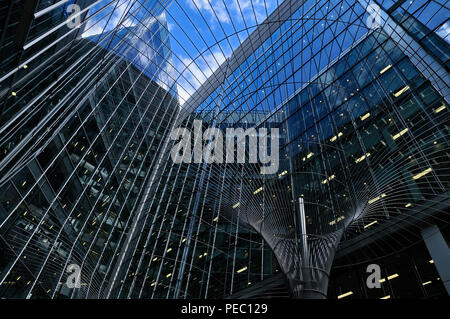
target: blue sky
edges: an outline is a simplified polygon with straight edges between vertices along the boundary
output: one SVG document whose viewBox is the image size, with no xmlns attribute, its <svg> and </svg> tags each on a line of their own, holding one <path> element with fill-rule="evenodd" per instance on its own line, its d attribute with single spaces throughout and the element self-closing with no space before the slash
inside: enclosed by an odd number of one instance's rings
<svg viewBox="0 0 450 319">
<path fill-rule="evenodd" d="M 217 68 L 233 51 L 277 6 L 282 0 L 173 0 L 166 9 L 167 24 L 170 34 L 170 41 L 173 54 L 174 74 L 177 79 L 178 93 L 182 104 Z M 129 18 L 122 19 L 124 13 L 133 0 L 119 0 L 118 5 L 114 3 L 87 24 L 82 37 L 86 37 L 101 33 L 103 29 L 108 32 L 120 23 L 127 26 L 134 25 Z M 95 12 L 112 1 L 105 0 L 92 8 L 91 12 Z"/>
<path fill-rule="evenodd" d="M 184 75 L 179 81 L 179 94 L 181 103 L 189 97 L 195 89 L 199 87 L 213 72 L 254 29 L 260 23 L 266 19 L 267 15 L 271 13 L 280 1 L 270 0 L 174 0 L 169 7 L 166 14 L 169 29 L 172 35 L 171 44 L 174 55 L 175 70 Z"/>
</svg>

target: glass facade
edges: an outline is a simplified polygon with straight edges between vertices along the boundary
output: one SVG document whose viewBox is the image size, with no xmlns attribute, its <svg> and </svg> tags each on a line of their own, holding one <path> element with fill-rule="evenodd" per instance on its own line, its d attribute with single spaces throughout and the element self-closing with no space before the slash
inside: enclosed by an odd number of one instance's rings
<svg viewBox="0 0 450 319">
<path fill-rule="evenodd" d="M 81 7 L 81 27 L 73 29 L 66 24 L 69 1 L 13 1 L 0 11 L 6 27 L 1 30 L 0 96 L 2 100 L 0 119 L 0 296 L 7 298 L 220 298 L 245 295 L 253 286 L 282 281 L 291 297 L 316 298 L 331 297 L 388 298 L 445 296 L 446 291 L 419 232 L 430 225 L 437 225 L 448 240 L 449 175 L 449 62 L 450 48 L 447 4 L 439 1 L 400 1 L 286 0 L 281 2 L 184 102 L 178 95 L 182 73 L 174 70 L 171 32 L 165 15 L 172 17 L 171 1 L 75 1 Z M 260 163 L 174 163 L 170 157 L 172 129 L 181 126 L 201 133 L 208 128 L 280 129 L 279 169 L 275 174 L 260 175 Z M 365 266 L 379 262 L 383 270 L 383 289 L 374 291 L 365 288 Z M 66 286 L 67 267 L 73 263 L 82 267 L 81 288 L 71 289 Z M 379 25 L 371 26 L 374 3 Z M 414 275 L 418 282 L 396 284 Z"/>
<path fill-rule="evenodd" d="M 69 2 L 33 1 L 34 18 L 29 21 L 31 25 L 22 48 L 15 42 L 14 29 L 20 27 L 20 19 L 26 16 L 28 2 L 13 4 L 12 10 L 17 9 L 19 13 L 4 12 L 12 28 L 3 30 L 2 54 L 16 52 L 2 61 L 1 166 L 1 278 L 0 295 L 6 298 L 33 298 L 98 296 L 103 297 L 130 229 L 148 177 L 168 133 L 167 128 L 174 119 L 178 109 L 174 83 L 163 79 L 172 77 L 169 66 L 170 54 L 164 15 L 154 2 L 141 3 L 81 1 L 77 2 L 83 13 L 80 27 L 72 29 L 66 24 L 66 8 Z M 109 29 L 106 21 L 126 6 L 130 6 L 128 21 L 132 21 L 133 13 L 140 16 L 139 23 L 128 22 L 126 29 L 119 26 Z M 82 268 L 82 289 L 70 290 L 65 284 L 67 267 L 73 263 Z M 103 24 L 103 30 L 94 36 L 89 33 L 94 24 Z M 148 11 L 158 15 L 159 19 L 150 21 Z"/>
</svg>

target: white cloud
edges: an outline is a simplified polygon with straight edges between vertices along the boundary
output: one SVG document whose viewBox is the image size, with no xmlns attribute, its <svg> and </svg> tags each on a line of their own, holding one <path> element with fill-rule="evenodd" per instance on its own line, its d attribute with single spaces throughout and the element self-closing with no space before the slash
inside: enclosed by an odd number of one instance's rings
<svg viewBox="0 0 450 319">
<path fill-rule="evenodd" d="M 81 37 L 85 38 L 96 35 L 101 34 L 103 30 L 104 26 L 99 23 L 98 23 L 94 25 L 87 23 L 83 33 L 82 32 Z"/>
<path fill-rule="evenodd" d="M 449 43 L 450 43 L 450 23 L 446 22 L 436 31 L 437 34 Z"/>
<path fill-rule="evenodd" d="M 263 22 L 267 17 L 267 12 L 269 13 L 272 11 L 274 5 L 274 1 L 256 0 L 232 0 L 230 7 L 236 16 L 241 20 L 243 15 L 247 26 L 255 26 L 255 25 Z M 254 19 L 256 15 L 256 20 Z M 266 10 L 267 5 L 267 11 Z"/>
<path fill-rule="evenodd" d="M 255 25 L 255 22 L 259 23 L 263 22 L 267 18 L 266 11 L 266 5 L 267 7 L 267 11 L 271 11 L 273 5 L 273 1 L 257 0 L 185 0 L 192 10 L 199 10 L 203 13 L 206 13 L 208 18 L 211 22 L 215 22 L 218 19 L 220 23 L 231 23 L 230 14 L 232 19 L 242 20 L 243 16 L 247 25 Z M 228 13 L 226 9 L 224 3 L 227 5 Z M 257 20 L 255 21 L 255 15 Z"/>
<path fill-rule="evenodd" d="M 251 33 L 256 25 L 264 21 L 267 17 L 267 13 L 272 12 L 276 5 L 276 1 L 258 0 L 184 0 L 191 10 L 187 14 L 193 14 L 192 19 L 195 23 L 196 19 L 201 21 L 202 17 L 198 17 L 199 10 L 213 30 L 217 30 L 221 24 L 225 36 L 244 31 L 245 26 L 254 28 L 248 31 Z M 178 59 L 175 63 L 178 92 L 181 105 L 194 93 L 194 91 L 206 81 L 226 58 L 219 49 L 217 43 L 215 47 L 202 56 L 192 59 L 186 56 L 185 52 L 178 52 Z M 173 36 L 176 37 L 179 43 L 183 43 L 188 40 L 185 34 L 181 33 L 169 23 L 168 27 Z M 202 37 L 208 42 L 214 39 L 209 35 L 207 30 L 199 30 L 203 32 Z M 227 47 L 229 52 L 224 52 L 227 57 L 231 55 L 231 48 L 229 48 L 228 41 L 223 41 L 222 45 Z M 239 42 L 243 41 L 246 36 L 242 37 L 239 33 Z M 201 43 L 196 50 L 202 51 Z M 229 43 L 234 47 L 240 43 Z M 231 42 L 235 41 L 238 39 L 229 38 Z M 223 39 L 223 36 L 216 36 L 216 38 Z M 180 73 L 184 77 L 177 77 Z M 233 25 L 230 23 L 233 19 Z"/>
<path fill-rule="evenodd" d="M 91 36 L 100 34 L 103 32 L 108 32 L 118 26 L 121 21 L 124 26 L 131 26 L 135 24 L 131 20 L 124 17 L 124 12 L 128 9 L 130 4 L 132 0 L 125 0 L 120 2 L 115 8 L 113 4 L 114 10 L 110 14 L 104 15 L 100 12 L 98 16 L 93 16 L 86 24 L 83 32 L 81 36 L 84 38 Z M 89 15 L 92 15 L 106 4 L 102 2 L 103 4 L 102 7 L 98 7 L 94 7 L 90 9 Z"/>
<path fill-rule="evenodd" d="M 175 25 L 172 23 L 168 22 L 167 25 L 168 31 L 171 32 L 175 29 Z"/>
<path fill-rule="evenodd" d="M 209 14 L 209 19 L 216 19 L 215 13 L 220 22 L 229 24 L 230 20 L 225 8 L 223 0 L 186 0 L 191 8 L 194 9 L 198 8 L 198 10 L 206 12 Z"/>
<path fill-rule="evenodd" d="M 210 77 L 225 60 L 229 56 L 229 52 L 225 52 L 226 57 L 222 51 L 217 47 L 198 57 L 194 60 L 187 58 L 183 58 L 177 65 L 176 77 L 181 73 L 184 77 L 180 77 L 177 83 L 180 100 L 180 104 L 183 104 L 194 92 L 194 91 L 204 83 L 208 77 Z"/>
</svg>

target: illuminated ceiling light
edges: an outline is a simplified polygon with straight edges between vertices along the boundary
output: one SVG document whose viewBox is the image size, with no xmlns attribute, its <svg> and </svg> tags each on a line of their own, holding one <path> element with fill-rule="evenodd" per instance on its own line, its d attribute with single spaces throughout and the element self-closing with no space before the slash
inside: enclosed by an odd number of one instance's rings
<svg viewBox="0 0 450 319">
<path fill-rule="evenodd" d="M 305 157 L 308 159 L 314 155 L 314 154 L 315 153 L 311 152 Z"/>
<path fill-rule="evenodd" d="M 237 208 L 240 204 L 239 202 L 237 203 L 234 205 L 233 204 L 233 209 Z"/>
<path fill-rule="evenodd" d="M 11 92 L 12 96 L 16 96 L 16 92 L 12 91 L 14 92 Z"/>
<path fill-rule="evenodd" d="M 187 239 L 185 237 L 182 241 L 183 244 Z"/>
<path fill-rule="evenodd" d="M 364 114 L 366 115 L 361 116 L 361 120 L 363 121 L 369 117 L 370 117 L 371 114 L 369 113 Z"/>
<path fill-rule="evenodd" d="M 374 221 L 364 226 L 364 230 L 365 229 L 377 223 L 377 220 Z"/>
<path fill-rule="evenodd" d="M 338 132 L 338 134 L 332 137 L 330 140 L 332 142 L 336 141 L 338 137 L 340 137 L 344 134 L 342 132 Z"/>
<path fill-rule="evenodd" d="M 432 168 L 427 168 L 426 170 L 422 171 L 422 172 L 415 175 L 413 177 L 414 180 L 418 179 L 431 172 L 432 170 Z"/>
<path fill-rule="evenodd" d="M 345 219 L 345 216 L 341 216 L 336 219 L 330 222 L 329 221 L 329 225 L 331 225 L 331 226 L 337 223 L 338 222 L 339 222 L 344 219 Z"/>
<path fill-rule="evenodd" d="M 385 68 L 380 71 L 380 74 L 383 74 L 384 73 L 392 67 L 391 63 L 390 65 L 386 66 Z"/>
<path fill-rule="evenodd" d="M 23 66 L 24 69 L 27 69 L 28 67 L 25 63 Z"/>
<path fill-rule="evenodd" d="M 432 283 L 432 281 L 428 281 L 421 284 L 424 286 L 427 285 L 431 283 Z"/>
<path fill-rule="evenodd" d="M 287 170 L 283 171 L 283 172 L 279 174 L 279 178 L 287 174 Z"/>
<path fill-rule="evenodd" d="M 166 279 L 167 278 L 171 277 L 172 273 L 170 273 L 166 275 Z"/>
<path fill-rule="evenodd" d="M 254 195 L 262 191 L 263 189 L 263 187 L 261 187 L 259 188 L 253 192 Z"/>
<path fill-rule="evenodd" d="M 216 222 L 218 221 L 218 216 L 214 218 L 213 221 Z"/>
<path fill-rule="evenodd" d="M 446 108 L 446 105 L 444 104 L 442 105 L 435 110 L 434 109 L 434 113 L 436 113 L 436 114 L 440 112 Z"/>
<path fill-rule="evenodd" d="M 400 90 L 395 93 L 394 92 L 394 97 L 398 97 L 408 90 L 409 90 L 410 87 L 408 85 L 406 86 Z"/>
<path fill-rule="evenodd" d="M 154 257 L 152 261 L 155 261 L 153 262 L 157 261 L 158 258 L 156 256 L 155 259 Z"/>
<path fill-rule="evenodd" d="M 172 252 L 172 248 L 169 248 L 167 251 L 168 254 L 171 250 Z"/>
<path fill-rule="evenodd" d="M 408 128 L 406 128 L 404 129 L 398 133 L 393 136 L 392 135 L 393 140 L 395 140 L 405 134 L 408 130 Z"/>
<path fill-rule="evenodd" d="M 392 275 L 387 277 L 388 280 L 390 280 L 398 277 L 400 275 L 396 274 L 394 274 Z"/>
<path fill-rule="evenodd" d="M 365 158 L 370 156 L 371 155 L 370 153 L 366 153 L 366 154 L 355 160 L 355 163 L 359 163 L 363 161 Z"/>
<path fill-rule="evenodd" d="M 429 263 L 432 264 L 434 263 L 434 260 L 429 260 Z"/>
<path fill-rule="evenodd" d="M 246 266 L 242 268 L 238 270 L 237 269 L 237 273 L 240 273 L 247 270 L 247 266 Z"/>
<path fill-rule="evenodd" d="M 392 297 L 389 295 L 385 296 L 380 298 L 381 299 L 389 299 Z"/>
<path fill-rule="evenodd" d="M 413 204 L 409 203 L 404 206 L 407 208 L 413 206 L 411 205 Z"/>
<path fill-rule="evenodd" d="M 390 280 L 398 277 L 400 275 L 396 274 L 394 274 L 392 275 L 387 277 L 387 279 L 388 280 Z M 383 278 L 379 280 L 380 283 L 384 283 L 386 280 L 385 278 Z"/>
<path fill-rule="evenodd" d="M 329 180 L 330 181 L 335 178 L 335 175 L 334 174 L 332 175 L 326 179 L 322 181 L 322 184 L 326 184 Z"/>
<path fill-rule="evenodd" d="M 386 195 L 386 193 L 385 193 L 381 194 L 381 195 L 374 198 L 368 201 L 369 204 L 371 204 L 379 200 L 380 199 L 385 197 Z"/>
<path fill-rule="evenodd" d="M 348 296 L 352 295 L 353 293 L 354 292 L 350 291 L 349 292 L 342 294 L 337 297 L 339 299 L 341 299 Z"/>
</svg>

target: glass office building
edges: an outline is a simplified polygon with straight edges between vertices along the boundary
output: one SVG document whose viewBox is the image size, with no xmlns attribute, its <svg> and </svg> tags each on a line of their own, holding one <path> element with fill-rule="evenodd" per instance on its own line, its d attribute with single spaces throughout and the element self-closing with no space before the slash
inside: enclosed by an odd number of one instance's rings
<svg viewBox="0 0 450 319">
<path fill-rule="evenodd" d="M 270 297 L 329 298 L 425 298 L 447 296 L 450 290 L 448 259 L 450 166 L 449 121 L 449 9 L 444 1 L 396 1 L 284 0 L 253 27 L 246 26 L 247 37 L 233 46 L 231 33 L 218 41 L 234 49 L 184 101 L 181 97 L 182 72 L 175 71 L 173 61 L 180 53 L 170 45 L 184 45 L 167 22 L 174 20 L 181 3 L 174 1 L 78 1 L 81 27 L 70 28 L 66 8 L 74 1 L 12 1 L 2 9 L 0 94 L 2 101 L 0 120 L 0 296 L 6 298 L 180 298 Z M 260 174 L 261 163 L 207 163 L 201 160 L 178 164 L 172 161 L 169 153 L 174 143 L 169 134 L 179 126 L 202 133 L 211 126 L 220 129 L 279 129 L 279 168 L 274 174 Z M 382 273 L 381 288 L 370 289 L 366 284 L 368 264 L 379 264 Z M 69 288 L 66 283 L 70 264 L 81 268 L 81 288 Z M 204 142 L 193 139 L 194 148 Z M 192 17 L 191 25 L 201 24 Z"/>
<path fill-rule="evenodd" d="M 2 12 L 2 20 L 9 23 L 7 29 L 2 30 L 2 53 L 1 176 L 1 247 L 2 297 L 17 298 L 80 297 L 97 294 L 103 297 L 104 286 L 108 285 L 132 224 L 148 177 L 167 133 L 167 128 L 177 113 L 176 89 L 165 78 L 171 78 L 170 69 L 164 66 L 170 58 L 164 14 L 153 2 L 145 4 L 116 1 L 105 3 L 90 1 L 77 2 L 81 9 L 80 26 L 72 28 L 66 23 L 68 2 L 36 1 L 15 1 Z M 80 289 L 71 290 L 64 286 L 67 266 L 75 263 L 82 268 L 82 285 Z M 117 11 L 126 6 L 129 13 L 127 28 L 118 25 L 108 29 L 105 20 L 113 18 Z M 23 43 L 17 43 L 21 28 L 28 28 Z M 33 3 L 32 12 L 26 5 Z M 97 33 L 94 28 L 103 24 Z M 159 17 L 155 20 L 149 11 Z"/>
</svg>

